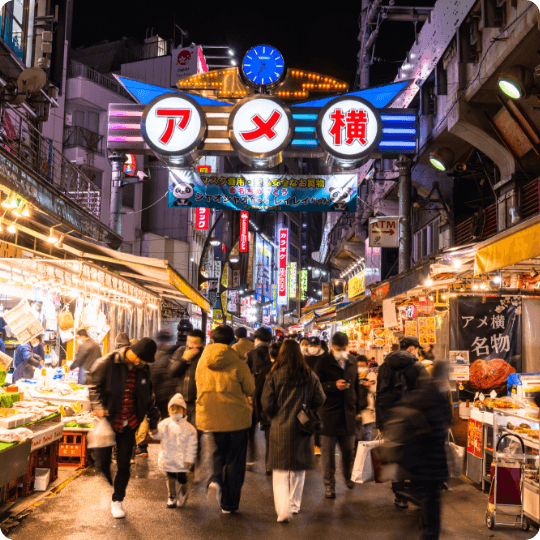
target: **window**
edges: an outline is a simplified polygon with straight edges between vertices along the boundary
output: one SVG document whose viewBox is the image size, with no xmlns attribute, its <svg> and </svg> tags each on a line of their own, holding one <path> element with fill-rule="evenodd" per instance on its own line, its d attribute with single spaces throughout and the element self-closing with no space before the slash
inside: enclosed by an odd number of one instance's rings
<svg viewBox="0 0 540 540">
<path fill-rule="evenodd" d="M 285 215 L 283 215 L 283 221 L 282 219 L 283 227 L 286 228 L 288 227 L 288 217 Z"/>
<path fill-rule="evenodd" d="M 290 245 L 290 249 L 289 249 L 291 256 L 297 259 L 299 254 L 298 249 L 292 245 Z"/>
<path fill-rule="evenodd" d="M 298 225 L 295 221 L 291 220 L 290 223 L 290 228 L 293 234 L 298 235 L 299 231 L 299 229 Z"/>
<path fill-rule="evenodd" d="M 413 252 L 415 255 L 415 259 L 418 260 L 423 258 L 438 250 L 438 229 L 439 219 L 437 219 L 419 231 L 414 236 L 414 247 Z"/>
<path fill-rule="evenodd" d="M 95 169 L 91 169 L 87 167 L 83 166 L 82 168 L 82 172 L 101 190 L 103 189 L 102 182 L 103 172 L 99 170 Z"/>
</svg>

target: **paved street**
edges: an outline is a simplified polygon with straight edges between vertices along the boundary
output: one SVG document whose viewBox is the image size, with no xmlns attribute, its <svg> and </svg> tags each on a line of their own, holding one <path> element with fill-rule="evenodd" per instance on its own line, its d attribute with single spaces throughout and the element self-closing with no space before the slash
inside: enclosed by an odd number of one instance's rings
<svg viewBox="0 0 540 540">
<path fill-rule="evenodd" d="M 166 509 L 166 488 L 163 474 L 157 468 L 157 445 L 150 445 L 150 458 L 137 458 L 124 507 L 127 513 L 127 520 L 114 520 L 109 512 L 111 489 L 100 476 L 91 470 L 65 487 L 60 493 L 40 506 L 18 526 L 9 532 L 8 537 L 13 540 L 106 539 L 122 540 L 153 539 L 164 540 L 182 538 L 187 540 L 263 538 L 267 540 L 304 539 L 361 538 L 365 540 L 415 540 L 418 536 L 417 520 L 418 512 L 414 507 L 404 511 L 395 509 L 389 486 L 372 484 L 359 485 L 349 492 L 340 477 L 337 486 L 337 499 L 331 500 L 325 499 L 320 470 L 308 472 L 301 513 L 288 524 L 277 524 L 273 504 L 271 478 L 265 476 L 260 462 L 255 472 L 247 472 L 240 510 L 237 515 L 223 515 L 217 507 L 207 504 L 203 484 L 196 485 L 184 509 Z M 444 494 L 443 540 L 463 538 L 471 539 L 522 540 L 533 538 L 537 532 L 534 528 L 527 532 L 500 526 L 493 531 L 487 529 L 484 520 L 487 496 L 468 483 L 456 481 L 452 483 L 453 490 Z"/>
</svg>

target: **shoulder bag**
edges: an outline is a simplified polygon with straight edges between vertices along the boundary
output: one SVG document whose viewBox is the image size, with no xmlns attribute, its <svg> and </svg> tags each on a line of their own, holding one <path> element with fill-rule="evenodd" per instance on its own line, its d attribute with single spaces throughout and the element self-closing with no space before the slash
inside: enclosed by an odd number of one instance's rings
<svg viewBox="0 0 540 540">
<path fill-rule="evenodd" d="M 304 388 L 304 398 L 302 406 L 302 410 L 298 413 L 297 417 L 300 423 L 300 431 L 304 434 L 309 435 L 313 435 L 318 431 L 322 430 L 323 426 L 322 418 L 318 412 L 307 406 L 307 394 L 308 384 Z"/>
</svg>

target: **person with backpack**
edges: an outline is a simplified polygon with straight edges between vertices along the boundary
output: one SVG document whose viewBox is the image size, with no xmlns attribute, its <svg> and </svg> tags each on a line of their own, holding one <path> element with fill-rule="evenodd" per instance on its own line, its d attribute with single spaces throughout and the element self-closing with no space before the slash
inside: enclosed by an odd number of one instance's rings
<svg viewBox="0 0 540 540">
<path fill-rule="evenodd" d="M 255 348 L 246 353 L 245 357 L 248 366 L 256 382 L 264 368 L 272 368 L 272 362 L 270 358 L 269 350 L 272 340 L 272 333 L 269 328 L 261 327 L 254 332 L 254 340 Z M 257 452 L 255 435 L 257 425 L 259 421 L 257 408 L 253 407 L 253 419 L 251 427 L 249 431 L 247 467 L 250 471 L 254 466 L 257 460 Z"/>
<path fill-rule="evenodd" d="M 392 418 L 392 411 L 401 399 L 405 398 L 409 393 L 417 388 L 419 377 L 424 376 L 428 377 L 426 369 L 418 360 L 418 353 L 422 348 L 417 337 L 408 336 L 400 340 L 400 349 L 387 355 L 384 362 L 379 368 L 377 382 L 375 410 L 376 410 L 376 428 L 384 434 L 385 426 Z M 398 493 L 403 491 L 403 482 L 393 482 L 392 487 L 395 497 L 394 504 L 399 508 L 408 508 L 408 502 Z"/>
</svg>

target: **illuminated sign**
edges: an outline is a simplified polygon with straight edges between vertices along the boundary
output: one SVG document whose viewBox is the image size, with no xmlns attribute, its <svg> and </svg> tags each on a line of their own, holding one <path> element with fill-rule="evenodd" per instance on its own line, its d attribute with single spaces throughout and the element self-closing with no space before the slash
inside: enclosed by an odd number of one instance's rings
<svg viewBox="0 0 540 540">
<path fill-rule="evenodd" d="M 384 218 L 369 218 L 369 245 L 371 248 L 378 247 L 399 247 L 399 217 L 389 217 L 385 216 Z"/>
<path fill-rule="evenodd" d="M 278 100 L 270 97 L 258 95 L 250 97 L 243 100 L 232 110 L 229 120 L 229 132 L 232 144 L 237 150 L 241 159 L 246 163 L 258 166 L 274 166 L 282 161 L 282 152 L 287 146 L 292 138 L 293 132 L 293 123 L 292 116 L 288 108 Z"/>
<path fill-rule="evenodd" d="M 243 253 L 248 252 L 248 233 L 249 213 L 246 211 L 241 211 L 240 216 L 240 228 L 239 251 Z"/>
<path fill-rule="evenodd" d="M 198 230 L 208 230 L 209 226 L 209 208 L 196 208 L 196 217 L 195 228 Z"/>
<path fill-rule="evenodd" d="M 365 277 L 366 273 L 364 269 L 358 274 L 354 276 L 348 280 L 348 294 L 349 300 L 365 292 Z"/>
<path fill-rule="evenodd" d="M 278 305 L 286 305 L 288 298 L 287 276 L 288 260 L 288 229 L 279 229 L 279 253 L 278 276 Z"/>
<path fill-rule="evenodd" d="M 361 98 L 354 96 L 340 96 L 327 104 L 320 112 L 316 127 L 320 145 L 326 151 L 329 156 L 339 163 L 350 166 L 364 157 L 377 148 L 378 143 L 382 135 L 382 123 L 378 111 L 368 102 Z"/>
<path fill-rule="evenodd" d="M 305 270 L 301 270 L 300 273 L 300 300 L 305 302 L 307 293 L 308 287 L 308 271 L 307 269 Z"/>
<path fill-rule="evenodd" d="M 184 157 L 190 155 L 203 141 L 206 131 L 206 119 L 204 113 L 195 100 L 188 96 L 175 93 L 161 95 L 148 104 L 143 113 L 141 121 L 141 132 L 147 145 L 160 155 Z"/>
<path fill-rule="evenodd" d="M 290 298 L 296 299 L 297 295 L 297 263 L 292 261 L 289 265 L 289 294 Z"/>
<path fill-rule="evenodd" d="M 131 154 L 126 154 L 127 161 L 125 162 L 124 167 L 124 174 L 131 177 L 135 176 L 137 171 L 137 165 L 135 155 Z"/>
</svg>

